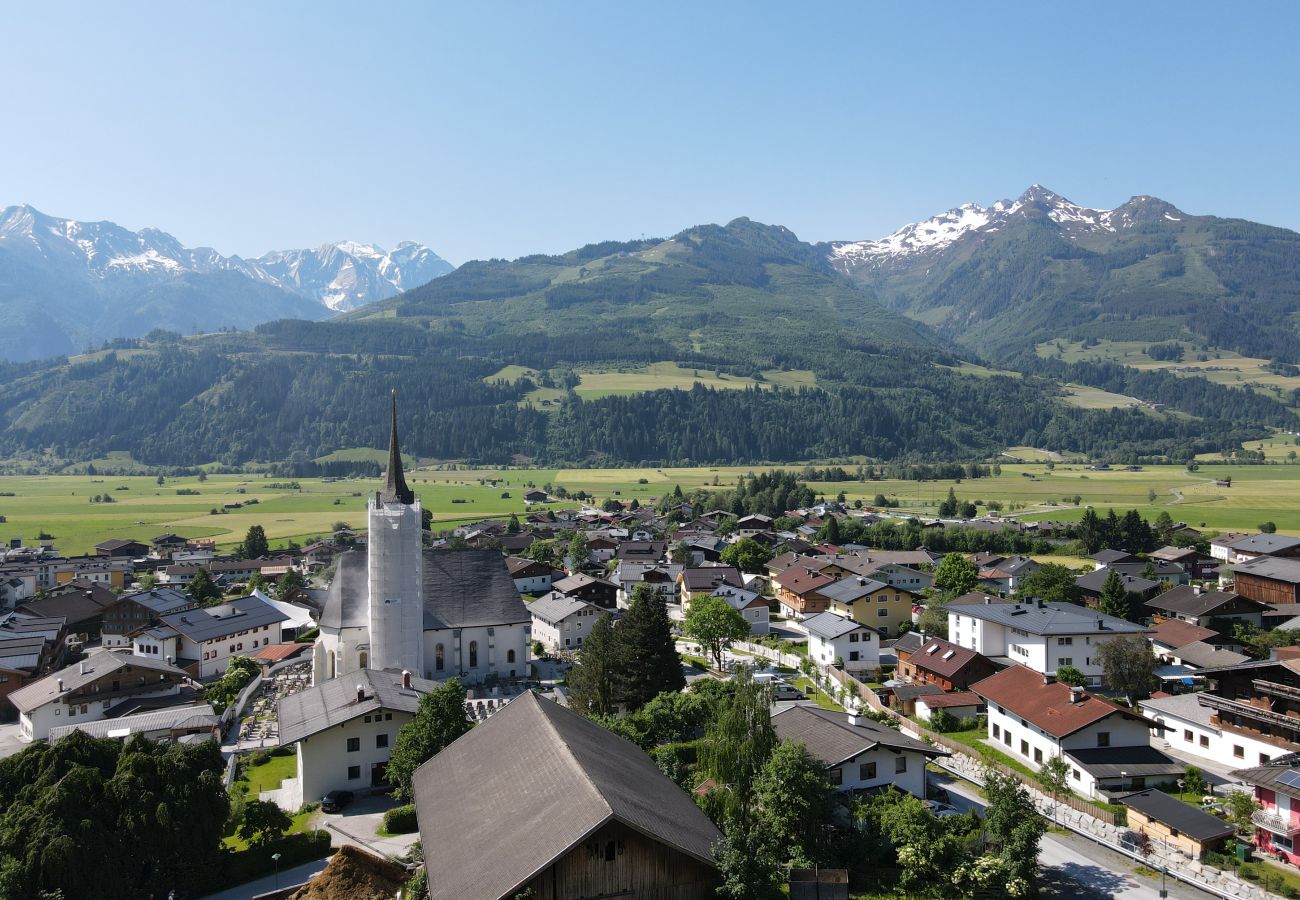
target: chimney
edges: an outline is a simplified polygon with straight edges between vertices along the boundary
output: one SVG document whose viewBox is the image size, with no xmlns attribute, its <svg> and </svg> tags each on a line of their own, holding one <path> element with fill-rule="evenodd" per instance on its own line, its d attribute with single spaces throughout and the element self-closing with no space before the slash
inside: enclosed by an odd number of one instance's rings
<svg viewBox="0 0 1300 900">
<path fill-rule="evenodd" d="M 1079 686 L 1071 686 L 1070 693 L 1070 703 L 1075 704 L 1082 702 L 1085 696 L 1084 693 L 1083 688 Z"/>
<path fill-rule="evenodd" d="M 401 677 L 401 683 L 403 688 L 408 690 L 412 688 L 411 679 L 411 673 L 407 670 L 403 670 Z"/>
<path fill-rule="evenodd" d="M 84 675 L 86 671 L 85 666 L 85 661 L 81 660 L 78 664 L 78 671 L 79 675 Z"/>
<path fill-rule="evenodd" d="M 1194 595 L 1200 595 L 1202 592 L 1202 586 L 1199 584 L 1194 584 L 1193 589 Z"/>
<path fill-rule="evenodd" d="M 1056 681 L 1056 677 L 1054 673 L 1043 673 L 1043 684 L 1046 686 L 1054 684 Z"/>
<path fill-rule="evenodd" d="M 65 689 L 64 685 L 64 681 L 62 677 L 57 678 L 57 685 L 59 693 L 62 693 Z"/>
<path fill-rule="evenodd" d="M 991 605 L 992 601 L 992 597 L 988 595 L 985 595 L 984 600 L 984 605 Z"/>
<path fill-rule="evenodd" d="M 364 686 L 360 684 L 356 685 L 357 698 L 357 702 L 360 703 L 365 700 L 365 695 Z"/>
<path fill-rule="evenodd" d="M 174 659 L 175 658 L 170 655 L 166 656 L 166 661 L 168 665 L 173 665 L 174 663 Z"/>
<path fill-rule="evenodd" d="M 1097 618 L 1097 625 L 1098 629 L 1104 629 L 1104 620 L 1101 618 Z"/>
<path fill-rule="evenodd" d="M 1043 598 L 1037 598 L 1037 608 L 1041 609 L 1045 608 L 1045 604 Z"/>
</svg>

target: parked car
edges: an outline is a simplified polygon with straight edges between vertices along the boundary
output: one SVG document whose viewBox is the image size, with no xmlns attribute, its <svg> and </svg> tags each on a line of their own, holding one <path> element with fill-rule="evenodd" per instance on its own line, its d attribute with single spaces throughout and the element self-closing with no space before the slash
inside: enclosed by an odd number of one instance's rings
<svg viewBox="0 0 1300 900">
<path fill-rule="evenodd" d="M 351 791 L 343 790 L 335 790 L 327 793 L 322 799 L 321 808 L 324 812 L 338 812 L 353 802 L 354 796 Z"/>
<path fill-rule="evenodd" d="M 786 682 L 778 682 L 774 685 L 773 696 L 774 700 L 800 700 L 804 699 L 804 694 L 797 688 Z"/>
</svg>

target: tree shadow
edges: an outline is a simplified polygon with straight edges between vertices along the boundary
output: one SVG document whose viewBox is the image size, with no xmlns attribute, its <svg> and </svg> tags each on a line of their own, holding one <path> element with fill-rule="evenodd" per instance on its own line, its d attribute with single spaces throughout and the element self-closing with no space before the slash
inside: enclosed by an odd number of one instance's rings
<svg viewBox="0 0 1300 900">
<path fill-rule="evenodd" d="M 1123 889 L 1137 886 L 1137 882 L 1096 865 L 1071 862 L 1043 869 L 1042 878 L 1044 896 L 1056 898 L 1079 898 L 1083 900 L 1102 900 L 1116 896 Z"/>
</svg>

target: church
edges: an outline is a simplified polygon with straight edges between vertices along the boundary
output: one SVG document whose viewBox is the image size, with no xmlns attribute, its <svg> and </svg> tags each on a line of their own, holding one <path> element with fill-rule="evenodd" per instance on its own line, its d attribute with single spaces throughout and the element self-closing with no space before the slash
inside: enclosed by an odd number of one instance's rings
<svg viewBox="0 0 1300 900">
<path fill-rule="evenodd" d="M 528 676 L 531 619 L 499 551 L 423 549 L 421 503 L 406 483 L 398 442 L 396 400 L 394 395 L 386 483 L 368 502 L 368 545 L 336 556 L 336 571 L 320 621 L 320 635 L 313 652 L 313 682 L 317 684 L 367 669 L 402 671 L 434 681 L 459 676 L 467 685 Z"/>
</svg>

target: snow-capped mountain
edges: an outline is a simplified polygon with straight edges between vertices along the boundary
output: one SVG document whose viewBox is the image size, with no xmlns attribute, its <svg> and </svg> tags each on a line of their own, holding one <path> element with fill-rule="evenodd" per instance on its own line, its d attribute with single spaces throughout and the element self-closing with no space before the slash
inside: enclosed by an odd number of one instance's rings
<svg viewBox="0 0 1300 900">
<path fill-rule="evenodd" d="M 389 297 L 432 280 L 452 270 L 452 266 L 426 246 L 410 241 L 399 243 L 390 253 L 375 245 L 343 241 L 308 250 L 277 251 L 266 254 L 255 261 L 267 275 L 289 289 L 317 300 L 333 310 L 344 311 Z"/>
<path fill-rule="evenodd" d="M 830 259 L 840 270 L 849 271 L 860 268 L 878 268 L 901 262 L 913 263 L 917 257 L 939 253 L 968 237 L 996 233 L 1014 219 L 1044 216 L 1057 224 L 1066 237 L 1075 238 L 1088 233 L 1117 231 L 1162 216 L 1169 221 L 1180 222 L 1184 215 L 1173 206 L 1150 196 L 1137 196 L 1113 210 L 1094 209 L 1078 205 L 1036 183 L 1015 200 L 1000 200 L 988 207 L 968 203 L 921 222 L 907 225 L 881 239 L 830 243 Z"/>
<path fill-rule="evenodd" d="M 322 319 L 331 313 L 387 298 L 443 274 L 453 268 L 425 246 L 405 241 L 390 253 L 372 245 L 340 241 L 311 250 L 276 252 L 255 260 L 223 255 L 210 247 L 186 248 L 174 236 L 154 228 L 132 231 L 111 222 L 84 222 L 47 215 L 24 204 L 0 210 L 0 359 L 22 360 L 76 352 L 110 338 L 139 336 L 157 328 L 184 333 L 228 327 L 245 328 L 280 318 Z"/>
</svg>

